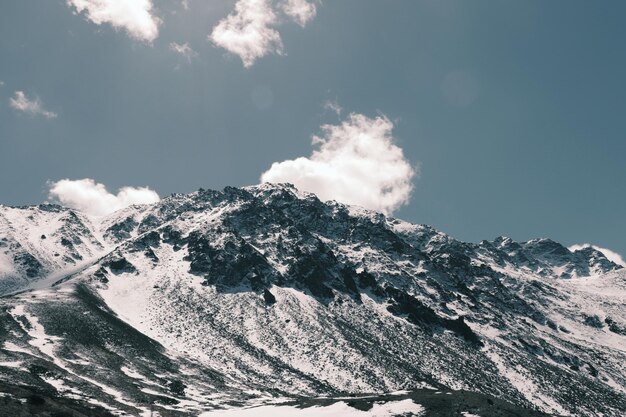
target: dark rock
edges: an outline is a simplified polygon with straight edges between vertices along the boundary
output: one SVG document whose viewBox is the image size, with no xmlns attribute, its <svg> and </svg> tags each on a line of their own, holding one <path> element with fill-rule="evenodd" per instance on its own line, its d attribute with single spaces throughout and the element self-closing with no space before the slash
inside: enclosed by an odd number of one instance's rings
<svg viewBox="0 0 626 417">
<path fill-rule="evenodd" d="M 93 276 L 101 282 L 106 283 L 109 281 L 107 276 L 108 274 L 107 270 L 103 267 L 100 267 L 94 274 Z"/>
<path fill-rule="evenodd" d="M 30 396 L 29 396 L 27 400 L 27 403 L 35 406 L 41 406 L 45 404 L 46 402 L 46 400 L 42 397 L 38 395 L 34 394 Z"/>
<path fill-rule="evenodd" d="M 591 315 L 593 316 L 585 316 L 584 320 L 584 324 L 591 327 L 598 328 L 602 328 L 604 325 L 601 319 L 596 315 Z"/>
<path fill-rule="evenodd" d="M 173 380 L 168 382 L 167 386 L 171 393 L 179 397 L 184 397 L 185 393 L 186 385 L 182 382 L 178 380 Z"/>
<path fill-rule="evenodd" d="M 116 241 L 121 241 L 129 239 L 131 237 L 131 233 L 137 225 L 137 224 L 133 217 L 129 215 L 126 219 L 111 226 L 105 231 L 105 237 L 110 238 Z"/>
<path fill-rule="evenodd" d="M 104 263 L 105 266 L 108 266 L 112 273 L 116 274 L 116 275 L 124 273 L 133 273 L 137 271 L 135 267 L 124 257 L 117 257 L 119 258 L 114 258 L 109 261 Z"/>
<path fill-rule="evenodd" d="M 272 305 L 276 303 L 276 299 L 274 295 L 267 289 L 265 289 L 263 293 L 263 297 L 266 304 L 268 305 Z"/>
<path fill-rule="evenodd" d="M 43 271 L 43 266 L 32 254 L 25 252 L 14 255 L 13 260 L 16 265 L 22 270 L 24 271 L 27 277 L 32 278 L 40 275 Z"/>
<path fill-rule="evenodd" d="M 148 259 L 152 260 L 154 264 L 158 263 L 159 262 L 159 258 L 158 257 L 150 246 L 145 250 L 144 254 Z"/>
<path fill-rule="evenodd" d="M 457 334 L 472 344 L 478 346 L 482 346 L 482 343 L 478 337 L 465 322 L 463 316 L 456 319 L 448 319 L 437 315 L 434 310 L 422 303 L 414 297 L 405 292 L 392 287 L 388 287 L 384 289 L 394 303 L 387 307 L 388 311 L 397 316 L 404 317 L 410 322 L 421 327 L 426 332 L 431 333 L 438 328 L 447 329 Z"/>
</svg>

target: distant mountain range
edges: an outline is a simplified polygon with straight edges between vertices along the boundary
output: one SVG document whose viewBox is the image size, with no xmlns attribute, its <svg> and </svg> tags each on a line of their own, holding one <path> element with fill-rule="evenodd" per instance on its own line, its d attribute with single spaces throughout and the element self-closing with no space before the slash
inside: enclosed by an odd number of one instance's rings
<svg viewBox="0 0 626 417">
<path fill-rule="evenodd" d="M 0 208 L 0 414 L 13 415 L 225 415 L 324 415 L 336 409 L 338 415 L 529 416 L 554 415 L 623 417 L 626 413 L 626 271 L 590 246 L 573 251 L 547 238 L 520 242 L 505 238 L 466 244 L 425 225 L 415 225 L 368 210 L 320 200 L 287 184 L 267 184 L 173 195 L 151 205 L 131 206 L 100 219 L 57 205 Z"/>
</svg>

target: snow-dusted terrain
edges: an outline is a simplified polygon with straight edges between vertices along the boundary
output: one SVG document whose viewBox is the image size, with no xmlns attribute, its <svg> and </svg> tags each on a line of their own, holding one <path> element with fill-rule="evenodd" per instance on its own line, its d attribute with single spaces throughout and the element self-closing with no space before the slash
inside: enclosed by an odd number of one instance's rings
<svg viewBox="0 0 626 417">
<path fill-rule="evenodd" d="M 273 415 L 277 416 L 518 415 L 624 416 L 626 407 L 626 272 L 590 246 L 573 252 L 548 238 L 516 243 L 506 237 L 474 244 L 461 242 L 430 227 L 408 223 L 359 208 L 321 201 L 288 185 L 267 185 L 174 195 L 152 205 L 132 206 L 102 218 L 91 218 L 73 210 L 51 205 L 15 208 L 0 206 L 0 307 L 0 391 L 19 402 L 18 390 L 28 386 L 45 398 L 61 398 L 101 412 L 122 415 L 183 415 L 224 416 Z"/>
</svg>

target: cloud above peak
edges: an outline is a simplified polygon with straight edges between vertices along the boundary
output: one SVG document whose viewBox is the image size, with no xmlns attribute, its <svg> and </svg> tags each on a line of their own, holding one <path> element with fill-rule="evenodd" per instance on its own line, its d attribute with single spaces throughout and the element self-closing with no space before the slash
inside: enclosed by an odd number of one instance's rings
<svg viewBox="0 0 626 417">
<path fill-rule="evenodd" d="M 396 145 L 392 133 L 394 125 L 385 115 L 372 118 L 359 114 L 353 113 L 338 125 L 323 125 L 321 136 L 313 136 L 312 143 L 317 147 L 310 156 L 275 163 L 261 175 L 261 182 L 281 183 L 286 182 L 292 183 L 301 190 L 313 192 L 322 200 L 337 200 L 344 203 L 357 205 L 390 214 L 409 201 L 413 187 L 412 181 L 416 174 L 415 168 L 407 161 L 401 148 Z"/>
<path fill-rule="evenodd" d="M 117 29 L 124 29 L 134 38 L 142 41 L 151 42 L 158 37 L 158 27 L 160 23 L 160 19 L 153 14 L 153 5 L 152 0 L 66 0 L 68 5 L 74 8 L 77 13 L 84 13 L 88 20 L 98 25 L 105 23 L 109 24 Z"/>
<path fill-rule="evenodd" d="M 58 181 L 48 183 L 48 196 L 50 200 L 57 202 L 64 206 L 79 210 L 86 214 L 97 216 L 107 215 L 125 207 L 135 204 L 148 204 L 157 202 L 161 199 L 156 192 L 146 187 L 123 187 L 118 190 L 117 194 L 110 193 L 103 184 L 97 183 L 92 179 L 85 179 L 75 180 L 65 179 Z"/>
<path fill-rule="evenodd" d="M 48 119 L 53 119 L 57 117 L 56 113 L 46 110 L 41 102 L 39 98 L 29 99 L 23 91 L 16 91 L 13 97 L 9 99 L 9 105 L 14 109 L 21 112 L 34 116 L 40 115 Z"/>
<path fill-rule="evenodd" d="M 586 243 L 582 244 L 576 244 L 567 248 L 572 252 L 576 252 L 575 251 L 590 247 L 604 254 L 607 259 L 613 262 L 618 265 L 620 265 L 626 268 L 626 262 L 620 254 L 609 249 Z"/>
</svg>

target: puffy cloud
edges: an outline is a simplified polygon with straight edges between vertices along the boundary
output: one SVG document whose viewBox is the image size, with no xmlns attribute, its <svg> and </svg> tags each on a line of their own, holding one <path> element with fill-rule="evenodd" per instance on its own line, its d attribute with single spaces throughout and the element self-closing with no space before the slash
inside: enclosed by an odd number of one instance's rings
<svg viewBox="0 0 626 417">
<path fill-rule="evenodd" d="M 13 97 L 9 99 L 9 105 L 16 110 L 35 116 L 36 115 L 41 115 L 46 118 L 51 119 L 56 118 L 58 114 L 44 109 L 42 104 L 39 98 L 29 99 L 23 91 L 16 91 Z"/>
<path fill-rule="evenodd" d="M 358 205 L 389 214 L 409 201 L 412 190 L 412 180 L 417 172 L 406 159 L 401 148 L 396 145 L 392 136 L 393 124 L 386 116 L 372 118 L 352 113 L 340 125 L 323 125 L 321 136 L 313 136 L 313 145 L 319 146 L 310 156 L 275 163 L 261 175 L 261 182 L 288 182 L 303 190 L 315 193 L 323 200 L 335 199 L 344 203 Z"/>
<path fill-rule="evenodd" d="M 626 267 L 626 262 L 620 254 L 609 249 L 586 243 L 582 244 L 576 244 L 567 248 L 572 252 L 576 252 L 575 251 L 589 247 L 591 247 L 596 250 L 604 254 L 605 257 L 616 264 Z"/>
<path fill-rule="evenodd" d="M 158 194 L 154 191 L 146 187 L 124 187 L 118 190 L 117 194 L 110 193 L 103 184 L 97 183 L 92 179 L 71 180 L 67 179 L 48 183 L 49 189 L 49 198 L 54 201 L 58 201 L 62 205 L 79 210 L 87 214 L 98 216 L 109 214 L 115 211 L 134 204 L 147 204 L 156 202 L 160 200 Z"/>
<path fill-rule="evenodd" d="M 198 56 L 197 52 L 190 47 L 188 43 L 179 44 L 175 42 L 169 44 L 170 51 L 171 50 L 182 56 L 186 58 L 189 63 L 192 59 Z"/>
<path fill-rule="evenodd" d="M 282 3 L 282 9 L 284 13 L 290 17 L 297 23 L 304 28 L 309 21 L 315 17 L 317 12 L 315 4 L 306 0 L 287 0 Z"/>
<path fill-rule="evenodd" d="M 286 17 L 293 20 L 304 28 L 308 22 L 316 16 L 317 10 L 315 4 L 307 0 L 237 0 L 234 11 L 216 25 L 209 36 L 209 40 L 217 46 L 221 47 L 241 58 L 245 67 L 251 67 L 256 60 L 270 53 L 282 54 L 283 50 L 282 40 L 277 28 Z M 281 12 L 283 18 L 279 19 L 277 12 Z"/>
<path fill-rule="evenodd" d="M 240 0 L 236 3 L 234 11 L 215 26 L 209 38 L 214 44 L 225 49 L 241 58 L 245 67 L 251 67 L 257 59 L 271 52 L 282 54 L 282 42 L 279 32 L 273 27 L 278 23 L 276 15 L 269 0 Z"/>
<path fill-rule="evenodd" d="M 98 25 L 105 23 L 112 25 L 115 29 L 124 29 L 133 37 L 139 40 L 150 42 L 157 38 L 160 19 L 152 14 L 153 5 L 152 0 L 67 0 L 67 4 L 74 7 L 77 13 L 85 12 L 86 18 Z"/>
</svg>

